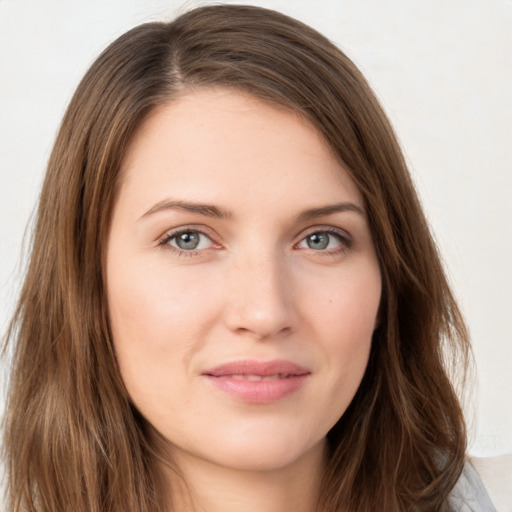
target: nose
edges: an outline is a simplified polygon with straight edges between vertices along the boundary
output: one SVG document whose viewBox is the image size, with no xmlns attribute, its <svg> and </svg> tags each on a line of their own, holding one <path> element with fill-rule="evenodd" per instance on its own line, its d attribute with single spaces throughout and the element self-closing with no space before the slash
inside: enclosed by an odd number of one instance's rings
<svg viewBox="0 0 512 512">
<path fill-rule="evenodd" d="M 263 340 L 283 337 L 295 330 L 298 320 L 296 306 L 293 296 L 293 288 L 290 277 L 290 273 L 282 259 L 276 256 L 272 257 L 267 256 L 259 258 L 252 258 L 233 266 L 229 276 L 228 297 L 224 313 L 226 325 L 233 332 Z"/>
</svg>

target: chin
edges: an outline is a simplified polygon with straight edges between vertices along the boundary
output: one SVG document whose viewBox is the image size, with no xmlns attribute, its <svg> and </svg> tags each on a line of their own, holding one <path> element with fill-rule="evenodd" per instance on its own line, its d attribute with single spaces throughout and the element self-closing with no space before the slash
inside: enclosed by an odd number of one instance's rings
<svg viewBox="0 0 512 512">
<path fill-rule="evenodd" d="M 229 468 L 239 471 L 275 471 L 284 469 L 293 465 L 305 458 L 322 456 L 325 443 L 325 437 L 318 440 L 297 439 L 289 432 L 285 435 L 273 435 L 269 433 L 246 436 L 239 436 L 235 438 L 213 441 L 203 450 L 202 458 L 225 468 Z M 215 452 L 211 448 L 215 446 Z"/>
</svg>

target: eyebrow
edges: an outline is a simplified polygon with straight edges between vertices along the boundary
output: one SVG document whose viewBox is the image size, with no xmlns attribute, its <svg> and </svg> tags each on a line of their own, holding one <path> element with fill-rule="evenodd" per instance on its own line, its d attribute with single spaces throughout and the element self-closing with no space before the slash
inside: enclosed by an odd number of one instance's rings
<svg viewBox="0 0 512 512">
<path fill-rule="evenodd" d="M 142 215 L 140 219 L 147 217 L 161 211 L 175 209 L 205 216 L 223 219 L 232 217 L 232 213 L 229 211 L 211 204 L 189 202 L 178 200 L 172 200 L 168 199 L 157 203 L 152 208 Z"/>
<path fill-rule="evenodd" d="M 350 202 L 340 202 L 342 203 L 337 203 L 320 207 L 308 209 L 299 214 L 297 218 L 299 222 L 303 222 L 309 220 L 319 217 L 331 215 L 336 213 L 347 212 L 354 212 L 364 217 L 365 213 L 364 209 L 354 203 Z"/>
<path fill-rule="evenodd" d="M 215 218 L 224 219 L 233 218 L 233 212 L 211 204 L 191 202 L 179 200 L 166 199 L 156 204 L 139 218 L 142 219 L 161 211 L 170 210 L 178 210 Z M 304 222 L 316 218 L 344 212 L 354 212 L 365 217 L 364 209 L 352 202 L 342 202 L 308 209 L 300 213 L 297 217 L 297 222 Z"/>
</svg>

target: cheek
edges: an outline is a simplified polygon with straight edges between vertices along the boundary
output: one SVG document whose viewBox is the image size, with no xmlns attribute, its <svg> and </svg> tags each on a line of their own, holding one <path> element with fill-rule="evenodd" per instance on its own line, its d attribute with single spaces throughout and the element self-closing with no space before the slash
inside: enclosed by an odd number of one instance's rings
<svg viewBox="0 0 512 512">
<path fill-rule="evenodd" d="M 326 311 L 330 316 L 331 325 L 335 325 L 332 335 L 328 337 L 330 345 L 327 350 L 333 358 L 333 362 L 337 362 L 340 379 L 346 377 L 354 380 L 354 384 L 356 388 L 361 380 L 368 361 L 373 335 L 377 322 L 377 317 L 380 300 L 380 287 L 375 287 L 372 292 L 372 285 L 356 291 L 352 294 L 344 294 L 332 302 L 331 308 Z"/>
<path fill-rule="evenodd" d="M 337 283 L 317 290 L 311 297 L 311 312 L 316 330 L 316 337 L 322 347 L 322 363 L 326 369 L 326 377 L 321 395 L 321 405 L 327 413 L 329 428 L 342 416 L 357 390 L 366 369 L 371 348 L 373 333 L 376 326 L 381 293 L 380 273 L 376 265 L 362 267 L 360 272 L 350 272 L 333 281 Z"/>
<path fill-rule="evenodd" d="M 149 265 L 143 261 L 135 261 L 131 264 L 127 263 L 122 267 L 112 268 L 108 281 L 108 295 L 109 313 L 114 339 L 120 348 L 129 341 L 133 344 L 143 345 L 145 350 L 168 350 L 172 340 L 173 347 L 198 336 L 198 330 L 207 329 L 216 313 L 214 307 L 217 302 L 210 298 L 203 287 L 197 286 L 197 281 L 201 282 L 200 276 L 190 274 L 186 272 L 173 272 L 172 267 Z"/>
<path fill-rule="evenodd" d="M 108 297 L 109 315 L 115 349 L 123 380 L 132 399 L 141 411 L 154 410 L 153 414 L 163 408 L 157 404 L 166 403 L 166 410 L 170 409 L 175 400 L 170 400 L 169 389 L 180 395 L 180 383 L 186 381 L 187 362 L 201 346 L 216 315 L 213 305 L 217 303 L 205 294 L 204 290 L 191 280 L 194 276 L 173 272 L 171 267 L 149 265 L 136 259 L 130 261 L 125 258 L 122 265 L 112 265 L 108 274 Z"/>
<path fill-rule="evenodd" d="M 329 342 L 330 350 L 356 350 L 359 346 L 369 342 L 376 327 L 381 295 L 381 277 L 377 264 L 368 264 L 357 267 L 344 269 L 340 274 L 324 280 L 323 286 L 315 286 L 308 285 L 309 294 L 308 307 L 311 320 L 324 333 L 321 337 Z"/>
</svg>

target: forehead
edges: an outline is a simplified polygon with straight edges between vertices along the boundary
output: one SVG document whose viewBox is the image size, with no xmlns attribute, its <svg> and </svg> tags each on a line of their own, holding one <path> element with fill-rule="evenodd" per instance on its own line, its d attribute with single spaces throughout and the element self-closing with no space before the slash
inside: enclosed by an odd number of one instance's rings
<svg viewBox="0 0 512 512">
<path fill-rule="evenodd" d="M 292 192 L 304 199 L 310 197 L 313 203 L 339 200 L 341 193 L 361 202 L 359 191 L 339 160 L 314 127 L 298 115 L 242 92 L 224 89 L 204 89 L 185 94 L 167 104 L 156 108 L 139 128 L 127 151 L 122 166 L 123 177 L 121 191 L 128 188 L 132 192 L 157 191 L 162 193 L 181 194 L 196 200 L 227 199 L 234 194 L 273 200 Z"/>
</svg>

